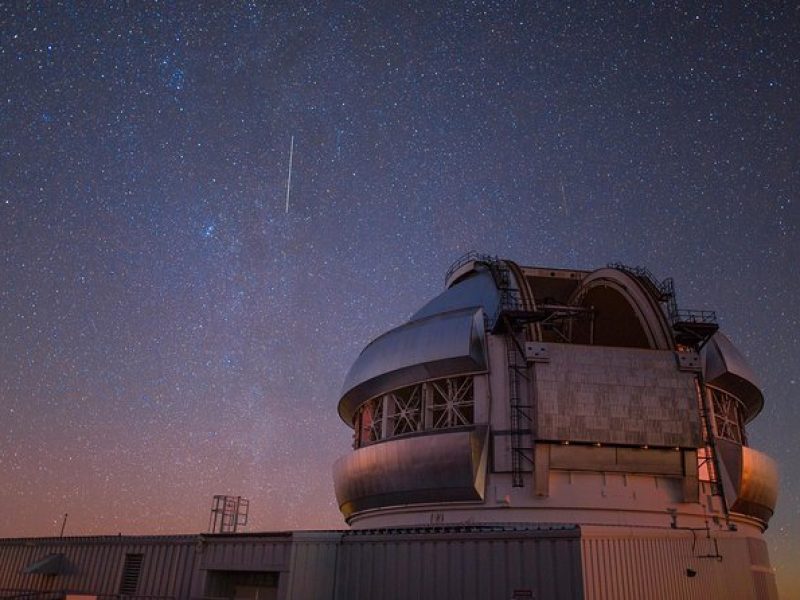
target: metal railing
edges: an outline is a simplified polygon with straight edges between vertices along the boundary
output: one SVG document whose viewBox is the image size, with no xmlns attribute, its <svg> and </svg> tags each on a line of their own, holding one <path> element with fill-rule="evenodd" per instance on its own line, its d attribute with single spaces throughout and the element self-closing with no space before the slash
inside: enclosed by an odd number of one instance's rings
<svg viewBox="0 0 800 600">
<path fill-rule="evenodd" d="M 659 302 L 664 302 L 674 297 L 674 284 L 672 278 L 667 278 L 663 280 L 659 281 L 654 274 L 645 267 L 635 266 L 631 266 L 620 263 L 609 263 L 608 267 L 625 272 L 638 278 L 651 292 Z"/>
<path fill-rule="evenodd" d="M 488 264 L 500 262 L 498 257 L 480 253 L 475 251 L 469 251 L 455 260 L 450 266 L 446 272 L 444 281 L 446 285 L 450 278 L 458 269 L 471 262 L 480 262 Z"/>
<path fill-rule="evenodd" d="M 678 323 L 709 324 L 716 324 L 717 322 L 716 312 L 709 310 L 700 310 L 678 309 L 671 317 L 673 324 Z"/>
<path fill-rule="evenodd" d="M 622 271 L 634 276 L 643 284 L 658 301 L 666 303 L 668 321 L 674 326 L 679 325 L 717 325 L 716 311 L 706 310 L 678 309 L 673 279 L 669 278 L 659 281 L 647 268 L 630 266 L 619 263 L 609 263 L 608 267 Z"/>
</svg>

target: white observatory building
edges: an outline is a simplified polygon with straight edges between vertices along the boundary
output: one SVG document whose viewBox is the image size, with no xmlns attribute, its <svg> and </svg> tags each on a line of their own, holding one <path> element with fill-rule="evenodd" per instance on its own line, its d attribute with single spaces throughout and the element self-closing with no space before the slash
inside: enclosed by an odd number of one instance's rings
<svg viewBox="0 0 800 600">
<path fill-rule="evenodd" d="M 334 491 L 348 530 L 194 534 L 179 536 L 104 536 L 0 540 L 0 597 L 65 600 L 75 597 L 164 600 L 239 598 L 253 600 L 419 600 L 621 600 L 706 599 L 776 600 L 778 594 L 763 535 L 775 507 L 779 479 L 773 459 L 749 446 L 746 429 L 765 403 L 757 379 L 738 350 L 719 330 L 714 312 L 679 310 L 671 280 L 658 281 L 645 269 L 614 265 L 591 271 L 522 266 L 494 257 L 470 254 L 457 261 L 447 274 L 445 291 L 422 306 L 406 323 L 381 335 L 364 348 L 348 373 L 338 403 L 338 414 L 353 431 L 353 447 L 334 463 Z"/>
</svg>

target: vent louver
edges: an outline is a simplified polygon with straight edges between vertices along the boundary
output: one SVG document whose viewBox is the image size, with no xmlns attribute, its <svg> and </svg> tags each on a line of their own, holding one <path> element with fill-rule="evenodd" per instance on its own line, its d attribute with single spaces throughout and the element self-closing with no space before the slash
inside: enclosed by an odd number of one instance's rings
<svg viewBox="0 0 800 600">
<path fill-rule="evenodd" d="M 140 577 L 143 559 L 143 554 L 126 554 L 119 590 L 119 595 L 132 595 L 136 594 Z"/>
</svg>

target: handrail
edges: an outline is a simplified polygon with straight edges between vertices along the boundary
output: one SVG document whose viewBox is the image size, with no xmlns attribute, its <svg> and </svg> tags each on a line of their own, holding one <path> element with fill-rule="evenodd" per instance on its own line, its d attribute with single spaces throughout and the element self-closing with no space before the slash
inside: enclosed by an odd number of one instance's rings
<svg viewBox="0 0 800 600">
<path fill-rule="evenodd" d="M 468 251 L 453 262 L 448 269 L 445 275 L 445 286 L 450 278 L 458 269 L 472 261 L 490 263 L 499 261 L 498 257 L 480 253 L 476 251 Z"/>
<path fill-rule="evenodd" d="M 685 323 L 708 324 L 716 324 L 717 322 L 716 312 L 709 310 L 678 309 L 673 316 L 673 323 Z"/>
<path fill-rule="evenodd" d="M 628 273 L 635 276 L 644 281 L 655 290 L 660 297 L 658 300 L 660 301 L 668 299 L 674 296 L 674 286 L 671 278 L 664 279 L 663 281 L 659 281 L 653 273 L 645 267 L 637 266 L 631 266 L 620 263 L 609 263 L 608 267 Z"/>
</svg>

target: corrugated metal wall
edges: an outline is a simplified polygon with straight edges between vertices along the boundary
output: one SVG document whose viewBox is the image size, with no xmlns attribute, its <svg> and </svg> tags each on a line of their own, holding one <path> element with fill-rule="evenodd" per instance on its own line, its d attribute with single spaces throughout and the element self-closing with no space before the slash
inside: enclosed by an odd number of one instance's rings
<svg viewBox="0 0 800 600">
<path fill-rule="evenodd" d="M 269 534 L 260 534 L 256 535 L 240 534 L 209 536 L 204 536 L 198 544 L 199 568 L 210 570 L 222 570 L 283 571 L 288 570 L 294 534 L 290 533 L 278 533 L 273 535 Z"/>
<path fill-rule="evenodd" d="M 169 537 L 89 537 L 85 538 L 0 540 L 0 589 L 85 592 L 95 594 L 118 594 L 122 568 L 126 553 L 143 553 L 142 569 L 136 594 L 182 598 L 188 598 L 190 593 L 191 576 L 195 569 L 195 536 L 173 536 Z M 26 574 L 21 572 L 28 566 L 54 553 L 62 553 L 64 557 L 64 573 L 57 576 Z"/>
<path fill-rule="evenodd" d="M 327 600 L 333 598 L 338 562 L 338 556 L 339 544 L 345 532 L 295 532 L 290 569 L 286 590 L 286 597 L 295 600 Z"/>
<path fill-rule="evenodd" d="M 774 575 L 762 566 L 752 565 L 748 538 L 716 532 L 717 544 L 707 538 L 705 531 L 692 531 L 655 532 L 651 535 L 632 534 L 629 530 L 623 535 L 608 535 L 583 527 L 582 546 L 585 596 L 586 600 L 640 600 L 644 599 L 707 600 L 711 598 L 724 598 L 728 600 L 771 600 L 776 597 L 769 590 L 770 578 L 774 589 Z M 766 550 L 759 547 L 757 553 L 760 558 Z M 695 573 L 691 578 L 686 569 Z"/>
<path fill-rule="evenodd" d="M 206 589 L 206 575 L 211 571 L 232 571 L 269 572 L 278 574 L 278 598 L 282 600 L 293 597 L 288 595 L 290 561 L 292 552 L 294 533 L 281 532 L 272 534 L 240 534 L 205 536 L 199 538 L 197 548 L 198 566 L 194 576 L 192 591 L 193 597 L 201 598 Z"/>
<path fill-rule="evenodd" d="M 703 531 L 643 530 L 601 527 L 537 529 L 496 526 L 453 528 L 347 532 L 303 532 L 218 536 L 127 537 L 0 540 L 0 589 L 79 592 L 113 595 L 118 593 L 126 553 L 144 555 L 137 595 L 181 599 L 200 598 L 205 592 L 208 573 L 219 572 L 224 576 L 243 572 L 276 573 L 278 599 L 308 600 L 441 599 L 457 598 L 461 600 L 511 599 L 515 590 L 529 591 L 535 599 L 639 600 L 646 599 L 707 599 L 712 598 L 770 600 L 778 598 L 764 540 L 719 532 L 716 547 Z M 58 576 L 23 574 L 23 569 L 53 553 L 63 553 L 68 571 Z"/>
<path fill-rule="evenodd" d="M 450 598 L 482 600 L 489 598 L 510 599 L 515 590 L 532 592 L 535 599 L 582 599 L 579 530 L 559 532 L 523 532 L 440 534 L 347 535 L 343 539 L 339 554 L 335 595 L 336 600 L 371 600 L 375 598 L 440 600 Z"/>
<path fill-rule="evenodd" d="M 291 533 L 223 536 L 105 537 L 0 540 L 0 590 L 64 591 L 111 595 L 118 593 L 126 554 L 143 554 L 143 561 L 136 595 L 184 599 L 202 595 L 207 571 L 245 571 L 286 573 L 289 569 L 293 538 Z M 64 573 L 56 576 L 23 574 L 25 568 L 51 554 L 64 554 Z M 284 587 L 285 574 L 280 587 Z"/>
</svg>

